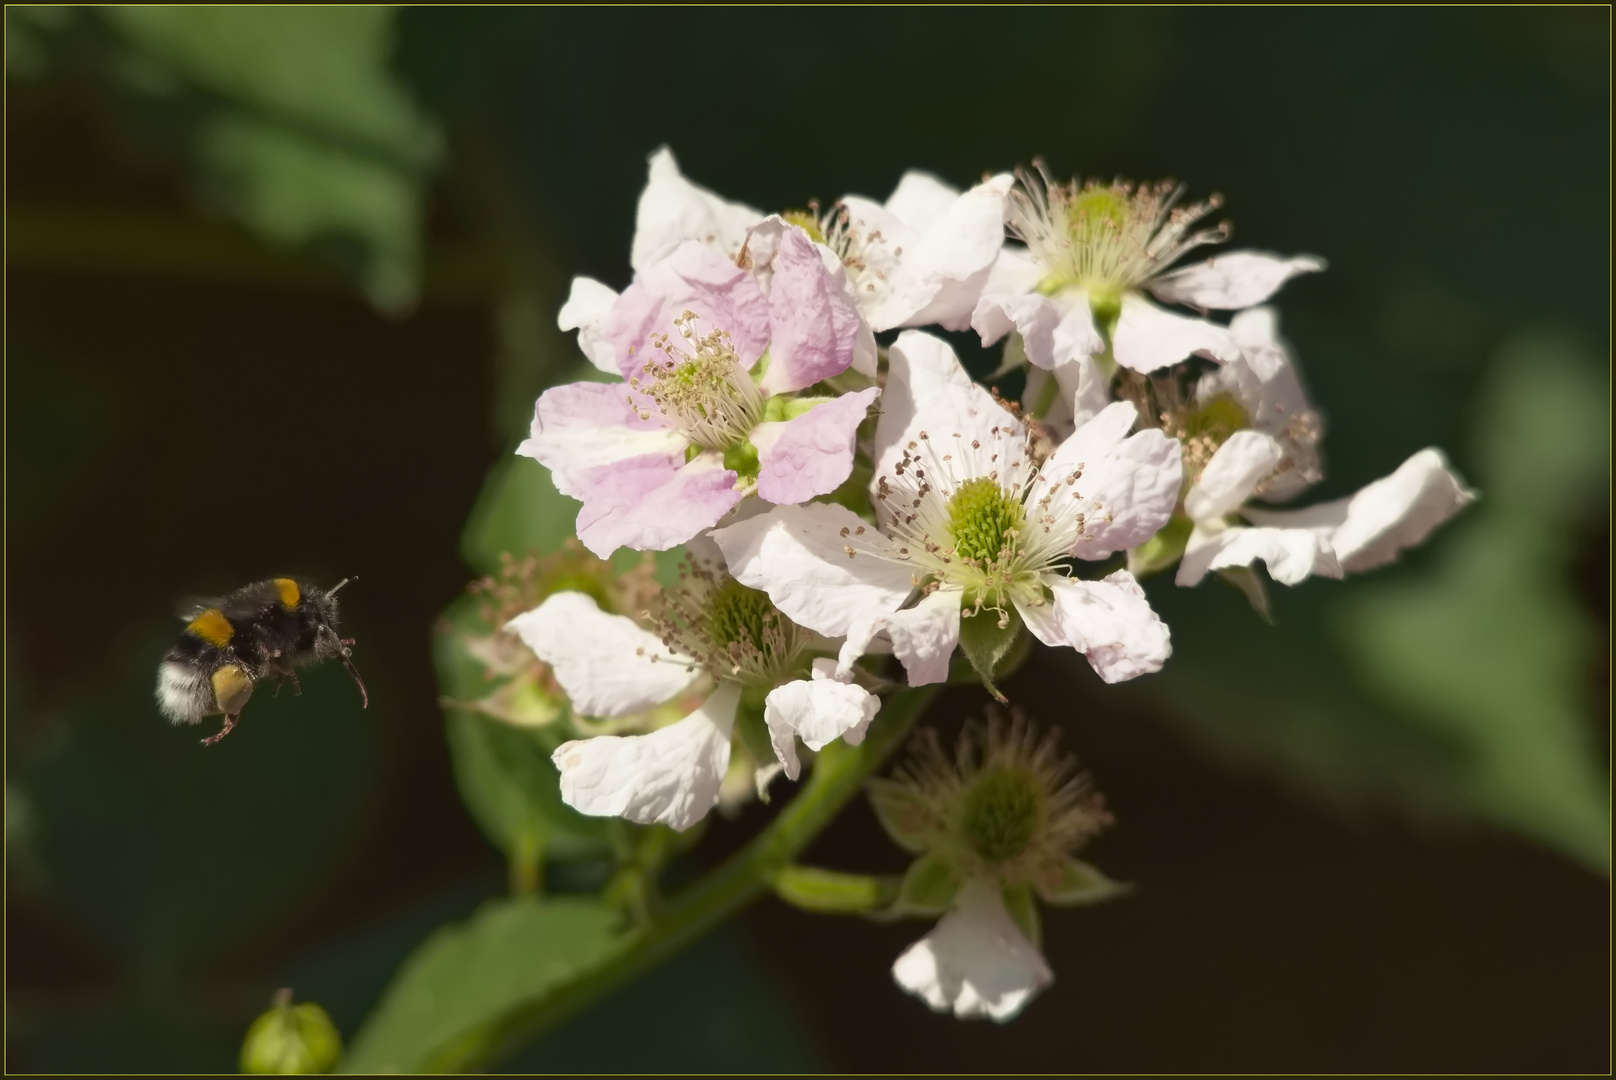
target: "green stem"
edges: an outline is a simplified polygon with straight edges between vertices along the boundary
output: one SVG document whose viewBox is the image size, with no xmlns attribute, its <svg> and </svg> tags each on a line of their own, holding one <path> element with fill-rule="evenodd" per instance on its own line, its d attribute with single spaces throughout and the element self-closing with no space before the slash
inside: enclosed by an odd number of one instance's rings
<svg viewBox="0 0 1616 1080">
<path fill-rule="evenodd" d="M 511 1013 L 488 1027 L 453 1060 L 433 1063 L 447 1070 L 469 1071 L 480 1069 L 510 1053 L 668 959 L 719 925 L 769 888 L 772 875 L 793 861 L 814 840 L 904 739 L 939 687 L 900 690 L 887 698 L 864 743 L 855 748 L 836 741 L 820 753 L 801 792 L 746 848 L 664 907 L 633 944 L 612 961 L 551 992 L 533 1006 Z"/>
</svg>

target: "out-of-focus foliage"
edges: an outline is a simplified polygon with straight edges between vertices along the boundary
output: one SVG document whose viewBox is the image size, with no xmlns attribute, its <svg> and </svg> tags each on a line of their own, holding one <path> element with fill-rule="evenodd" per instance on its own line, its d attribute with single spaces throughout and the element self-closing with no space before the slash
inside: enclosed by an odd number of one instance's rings
<svg viewBox="0 0 1616 1080">
<path fill-rule="evenodd" d="M 1579 532 L 1607 474 L 1608 384 L 1585 349 L 1560 334 L 1528 333 L 1509 341 L 1495 356 L 1471 426 L 1479 502 L 1431 546 L 1368 579 L 1316 583 L 1291 592 L 1272 587 L 1281 620 L 1277 629 L 1239 623 L 1241 600 L 1228 589 L 1156 590 L 1152 595 L 1175 632 L 1175 656 L 1153 684 L 1136 692 L 1161 694 L 1190 729 L 1232 757 L 1276 768 L 1283 777 L 1349 803 L 1373 802 L 1450 820 L 1475 818 L 1524 832 L 1597 868 L 1608 866 L 1608 786 L 1591 726 L 1589 666 L 1596 660 L 1594 635 L 1573 594 L 1572 572 Z"/>
<path fill-rule="evenodd" d="M 542 1001 L 548 988 L 562 986 L 584 972 L 606 962 L 631 939 L 618 931 L 620 915 L 596 901 L 575 899 L 493 901 L 465 924 L 442 928 L 412 954 L 358 1037 L 342 1066 L 345 1072 L 421 1072 L 453 1070 L 468 1052 L 479 1049 L 479 1031 L 515 1009 Z"/>
<path fill-rule="evenodd" d="M 48 75 L 54 62 L 87 64 L 154 114 L 145 123 L 177 131 L 180 150 L 193 162 L 198 190 L 207 203 L 277 246 L 316 246 L 350 271 L 376 305 L 396 311 L 412 303 L 420 287 L 426 184 L 442 156 L 441 131 L 415 105 L 389 69 L 396 15 L 391 7 L 240 8 L 197 6 L 124 6 L 78 12 L 7 8 L 8 39 L 17 31 L 18 43 L 8 48 L 8 72 L 28 79 Z"/>
<path fill-rule="evenodd" d="M 12 1019 L 37 1039 L 36 1068 L 65 1071 L 210 1067 L 216 1034 L 204 1034 L 211 1011 L 233 1012 L 231 993 L 220 995 L 201 980 L 205 971 L 301 904 L 351 854 L 362 824 L 361 811 L 377 775 L 381 707 L 362 713 L 351 683 L 338 667 L 305 675 L 303 696 L 261 694 L 241 727 L 252 730 L 250 740 L 236 735 L 201 755 L 194 744 L 215 725 L 178 728 L 160 722 L 152 705 L 153 670 L 145 663 L 173 642 L 167 634 L 144 638 L 118 693 L 82 703 L 51 720 L 9 709 L 8 788 L 30 808 L 22 852 L 37 872 L 27 885 L 91 931 L 118 959 L 117 981 L 125 991 L 118 1004 L 87 1015 L 16 1003 Z M 153 1055 L 148 1061 L 129 1056 L 136 1045 Z M 148 1034 L 132 1044 L 125 1033 L 138 1028 Z"/>
<path fill-rule="evenodd" d="M 1609 821 L 1608 777 L 1600 766 L 1592 732 L 1589 669 L 1599 645 L 1572 589 L 1571 573 L 1585 505 L 1608 483 L 1609 439 L 1608 382 L 1586 349 L 1560 335 L 1531 333 L 1510 340 L 1495 358 L 1474 422 L 1482 499 L 1436 564 L 1421 575 L 1365 584 L 1338 603 L 1337 630 L 1377 699 L 1461 749 L 1455 792 L 1478 817 L 1522 831 L 1603 869 L 1608 867 Z"/>
</svg>

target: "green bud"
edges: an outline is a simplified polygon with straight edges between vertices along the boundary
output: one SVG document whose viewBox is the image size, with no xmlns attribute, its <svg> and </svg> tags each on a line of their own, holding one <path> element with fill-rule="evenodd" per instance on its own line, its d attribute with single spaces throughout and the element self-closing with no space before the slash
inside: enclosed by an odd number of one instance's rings
<svg viewBox="0 0 1616 1080">
<path fill-rule="evenodd" d="M 1041 921 L 1037 905 L 1031 887 L 1022 885 L 1004 888 L 1001 895 L 1010 916 L 1030 942 L 1036 947 L 1041 947 Z"/>
<path fill-rule="evenodd" d="M 995 678 L 1011 674 L 1029 652 L 1023 640 L 1023 625 L 1020 615 L 1013 607 L 1004 616 L 988 608 L 961 619 L 959 645 L 986 688 L 1001 704 L 1008 701 L 995 684 Z M 1005 625 L 999 625 L 1002 617 Z"/>
<path fill-rule="evenodd" d="M 1173 516 L 1168 523 L 1151 538 L 1128 553 L 1128 569 L 1137 579 L 1165 570 L 1179 561 L 1183 554 L 1195 524 L 1186 516 L 1179 514 Z"/>
<path fill-rule="evenodd" d="M 303 1074 L 331 1072 L 343 1054 L 340 1036 L 326 1012 L 318 1005 L 311 1003 L 293 1005 L 291 991 L 283 988 L 276 996 L 274 1007 L 254 1021 L 245 1038 L 239 1061 L 240 1072 L 263 1074 Z"/>
<path fill-rule="evenodd" d="M 910 865 L 903 879 L 898 896 L 898 906 L 904 914 L 935 916 L 945 913 L 953 903 L 962 883 L 951 866 L 936 856 L 928 853 Z"/>
<path fill-rule="evenodd" d="M 805 911 L 834 914 L 860 914 L 888 907 L 899 896 L 900 886 L 897 878 L 849 874 L 818 868 L 792 865 L 785 867 L 771 875 L 770 882 L 777 896 L 786 902 Z"/>
<path fill-rule="evenodd" d="M 1038 874 L 1035 884 L 1039 897 L 1050 905 L 1067 907 L 1092 905 L 1123 896 L 1132 891 L 1131 886 L 1110 879 L 1095 867 L 1078 859 L 1067 857 L 1044 868 Z"/>
</svg>

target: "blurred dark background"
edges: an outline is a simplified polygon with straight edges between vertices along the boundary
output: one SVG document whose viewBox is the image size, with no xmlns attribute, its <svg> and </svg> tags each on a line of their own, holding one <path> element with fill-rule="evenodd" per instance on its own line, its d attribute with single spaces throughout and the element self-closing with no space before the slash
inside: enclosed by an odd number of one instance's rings
<svg viewBox="0 0 1616 1080">
<path fill-rule="evenodd" d="M 673 963 L 529 1048 L 510 1066 L 545 1071 L 1607 1071 L 1609 1041 L 1609 9 L 1064 10 L 44 9 L 7 8 L 7 1063 L 9 1070 L 229 1070 L 243 1030 L 281 984 L 325 1005 L 350 1037 L 403 957 L 430 929 L 504 888 L 504 868 L 456 794 L 430 656 L 433 623 L 514 533 L 489 524 L 491 500 L 528 480 L 509 458 L 539 389 L 576 369 L 576 348 L 553 324 L 573 272 L 622 286 L 646 155 L 666 142 L 695 181 L 767 210 L 855 192 L 884 198 L 907 167 L 963 185 L 1042 153 L 1055 171 L 1187 179 L 1193 193 L 1223 192 L 1239 245 L 1327 256 L 1331 270 L 1285 289 L 1281 317 L 1329 423 L 1323 499 L 1351 492 L 1426 445 L 1442 445 L 1483 499 L 1400 565 L 1359 581 L 1274 590 L 1278 628 L 1260 623 L 1231 589 L 1150 583 L 1179 651 L 1163 675 L 1116 690 L 1043 653 L 1005 689 L 1079 753 L 1119 818 L 1091 857 L 1139 891 L 1116 905 L 1045 917 L 1055 987 L 1005 1028 L 936 1017 L 891 985 L 890 961 L 925 928 L 808 916 L 768 899 Z M 206 753 L 154 711 L 154 665 L 177 631 L 172 602 L 283 572 L 328 582 L 357 573 L 344 610 L 373 706 L 362 712 L 342 671 L 312 674 L 301 699 L 256 700 L 238 733 Z M 860 804 L 810 854 L 826 865 L 891 873 L 903 864 Z M 714 859 L 755 831 L 762 809 L 714 826 L 698 860 Z M 945 729 L 981 709 L 981 693 L 951 690 L 935 714 Z"/>
</svg>

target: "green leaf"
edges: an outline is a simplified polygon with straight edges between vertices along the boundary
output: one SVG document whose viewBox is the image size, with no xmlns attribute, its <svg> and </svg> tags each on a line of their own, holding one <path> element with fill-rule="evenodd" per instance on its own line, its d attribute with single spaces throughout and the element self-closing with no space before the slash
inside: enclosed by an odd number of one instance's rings
<svg viewBox="0 0 1616 1080">
<path fill-rule="evenodd" d="M 952 904 L 962 884 L 952 867 L 934 855 L 928 854 L 914 861 L 908 869 L 901 884 L 897 906 L 899 913 L 907 915 L 939 915 L 947 911 Z"/>
<path fill-rule="evenodd" d="M 1437 571 L 1420 579 L 1375 584 L 1343 603 L 1336 626 L 1378 696 L 1402 703 L 1425 724 L 1471 748 L 1460 793 L 1481 815 L 1563 848 L 1594 866 L 1608 867 L 1608 778 L 1587 722 L 1586 670 L 1598 647 L 1594 632 L 1568 585 L 1571 539 L 1584 493 L 1604 486 L 1608 448 L 1607 384 L 1555 341 L 1533 337 L 1507 348 L 1483 404 L 1484 497 Z"/>
<path fill-rule="evenodd" d="M 1068 857 L 1047 867 L 1039 874 L 1035 884 L 1038 895 L 1044 902 L 1054 906 L 1086 906 L 1117 898 L 1131 892 L 1133 887 L 1113 880 L 1091 865 L 1078 859 Z"/>
<path fill-rule="evenodd" d="M 790 865 L 772 874 L 770 882 L 777 896 L 786 902 L 805 911 L 833 914 L 860 914 L 888 906 L 899 896 L 900 884 L 897 878 L 850 874 L 813 867 Z"/>
<path fill-rule="evenodd" d="M 560 800 L 559 774 L 550 757 L 565 735 L 560 726 L 523 727 L 479 713 L 472 708 L 451 706 L 446 709 L 446 730 L 456 782 L 462 798 L 483 832 L 513 863 L 513 876 L 519 880 L 538 867 L 520 865 L 523 860 L 535 860 L 545 853 L 560 859 L 588 858 L 603 854 L 607 849 L 605 820 L 580 815 Z M 440 688 L 451 701 L 474 701 L 490 693 L 496 684 L 486 678 L 481 665 L 464 650 L 465 633 L 486 630 L 480 626 L 477 598 L 467 595 L 449 609 L 433 645 Z"/>
<path fill-rule="evenodd" d="M 389 69 L 395 12 L 389 7 L 228 8 L 179 6 L 97 8 L 130 47 L 121 67 L 128 82 L 155 98 L 184 96 L 199 113 L 192 144 L 204 192 L 229 213 L 274 244 L 301 247 L 317 244 L 341 254 L 374 303 L 395 310 L 412 304 L 419 287 L 426 179 L 441 155 L 442 138 L 435 125 L 419 112 Z"/>
<path fill-rule="evenodd" d="M 595 901 L 523 899 L 490 902 L 464 924 L 443 927 L 413 952 L 353 1041 L 343 1072 L 423 1072 L 452 1070 L 487 1031 L 520 1010 L 541 1005 L 548 996 L 620 954 L 635 938 L 618 930 L 619 916 Z"/>
<path fill-rule="evenodd" d="M 544 556 L 560 551 L 565 540 L 575 534 L 575 523 L 580 503 L 557 493 L 548 470 L 532 459 L 512 454 L 498 463 L 490 473 L 468 519 L 461 540 L 462 555 L 478 573 L 491 574 L 499 571 L 502 551 L 520 556 L 532 551 Z"/>
<path fill-rule="evenodd" d="M 1251 567 L 1232 567 L 1216 571 L 1218 578 L 1238 591 L 1244 596 L 1255 614 L 1268 624 L 1275 625 L 1275 619 L 1263 576 Z"/>
</svg>

